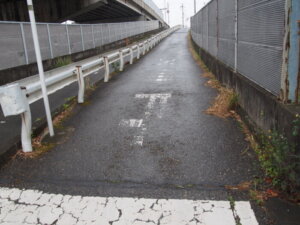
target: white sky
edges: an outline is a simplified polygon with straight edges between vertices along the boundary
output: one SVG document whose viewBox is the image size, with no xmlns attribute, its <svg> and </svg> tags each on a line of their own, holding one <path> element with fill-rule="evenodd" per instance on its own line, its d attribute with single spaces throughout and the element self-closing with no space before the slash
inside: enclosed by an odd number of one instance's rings
<svg viewBox="0 0 300 225">
<path fill-rule="evenodd" d="M 194 0 L 153 0 L 156 5 L 160 8 L 166 8 L 167 4 L 167 2 L 169 2 L 170 14 L 170 24 L 171 26 L 180 25 L 182 24 L 182 12 L 181 7 L 182 3 L 184 5 L 184 9 L 185 25 L 190 26 L 190 20 L 189 22 L 190 17 L 194 15 Z M 202 8 L 205 4 L 209 2 L 211 0 L 196 0 L 197 10 L 197 11 Z M 164 19 L 168 22 L 167 18 Z"/>
</svg>

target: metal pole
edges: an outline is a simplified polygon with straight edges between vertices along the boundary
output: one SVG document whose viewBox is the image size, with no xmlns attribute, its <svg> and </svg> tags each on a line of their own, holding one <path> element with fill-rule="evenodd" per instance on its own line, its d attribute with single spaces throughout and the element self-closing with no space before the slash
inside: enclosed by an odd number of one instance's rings
<svg viewBox="0 0 300 225">
<path fill-rule="evenodd" d="M 182 25 L 184 29 L 184 5 L 182 3 L 181 7 L 182 11 Z"/>
<path fill-rule="evenodd" d="M 48 127 L 50 136 L 54 136 L 54 132 L 53 125 L 50 108 L 49 102 L 45 80 L 44 72 L 41 55 L 37 30 L 34 12 L 33 3 L 32 5 L 32 0 L 27 0 L 27 2 L 29 14 L 31 25 L 35 50 L 35 54 L 36 54 L 38 68 L 43 97 L 45 108 L 47 119 Z"/>
<path fill-rule="evenodd" d="M 196 9 L 196 0 L 194 0 L 194 13 L 195 15 L 197 10 Z"/>
</svg>

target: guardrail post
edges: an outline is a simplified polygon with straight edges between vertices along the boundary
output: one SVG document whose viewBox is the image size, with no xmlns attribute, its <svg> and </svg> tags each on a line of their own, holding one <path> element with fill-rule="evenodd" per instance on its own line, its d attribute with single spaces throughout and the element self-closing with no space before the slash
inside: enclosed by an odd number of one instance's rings
<svg viewBox="0 0 300 225">
<path fill-rule="evenodd" d="M 119 51 L 120 63 L 120 71 L 123 71 L 124 67 L 124 63 L 123 52 L 122 50 Z"/>
<path fill-rule="evenodd" d="M 109 77 L 110 73 L 109 64 L 108 57 L 106 56 L 103 57 L 104 62 L 105 70 L 104 82 L 108 82 L 109 81 Z"/>
<path fill-rule="evenodd" d="M 147 45 L 146 43 L 147 49 L 147 53 L 149 50 L 149 40 L 146 41 Z"/>
<path fill-rule="evenodd" d="M 133 64 L 133 57 L 134 59 L 133 54 L 133 50 L 131 46 L 130 48 L 130 64 Z"/>
<path fill-rule="evenodd" d="M 21 140 L 23 152 L 32 152 L 33 149 L 32 148 L 31 136 L 32 124 L 31 112 L 28 102 L 27 110 L 21 114 L 22 127 L 21 130 Z"/>
<path fill-rule="evenodd" d="M 77 79 L 78 83 L 79 90 L 78 91 L 78 103 L 83 103 L 84 101 L 85 85 L 84 79 L 83 76 L 82 67 L 80 66 L 76 66 Z"/>
<path fill-rule="evenodd" d="M 143 55 L 147 54 L 146 53 L 146 42 L 143 42 Z"/>
<path fill-rule="evenodd" d="M 140 44 L 138 42 L 137 49 L 137 59 L 141 58 L 140 57 Z"/>
</svg>

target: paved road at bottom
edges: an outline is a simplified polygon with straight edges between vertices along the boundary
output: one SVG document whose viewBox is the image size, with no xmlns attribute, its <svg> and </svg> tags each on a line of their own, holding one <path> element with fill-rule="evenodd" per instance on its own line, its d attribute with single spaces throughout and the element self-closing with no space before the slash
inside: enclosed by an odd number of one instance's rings
<svg viewBox="0 0 300 225">
<path fill-rule="evenodd" d="M 260 210 L 253 204 L 248 201 L 248 195 L 241 191 L 226 190 L 225 185 L 236 185 L 253 179 L 256 173 L 255 159 L 239 127 L 237 122 L 232 119 L 224 119 L 209 115 L 204 113 L 218 92 L 205 86 L 206 79 L 201 76 L 202 72 L 189 53 L 186 30 L 180 30 L 165 40 L 144 58 L 113 78 L 108 84 L 101 84 L 90 97 L 87 104 L 76 107 L 73 114 L 63 125 L 64 129 L 58 132 L 61 138 L 53 149 L 37 158 L 29 159 L 18 157 L 13 160 L 0 171 L 1 182 L 0 197 L 1 211 L 0 222 L 10 224 L 26 223 L 55 224 L 166 224 L 236 225 L 239 218 L 243 225 L 256 225 L 260 219 Z"/>
</svg>

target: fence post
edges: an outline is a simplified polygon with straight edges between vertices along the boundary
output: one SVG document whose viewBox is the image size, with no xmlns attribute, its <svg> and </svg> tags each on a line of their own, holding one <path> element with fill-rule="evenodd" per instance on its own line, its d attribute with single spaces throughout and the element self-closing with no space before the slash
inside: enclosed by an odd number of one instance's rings
<svg viewBox="0 0 300 225">
<path fill-rule="evenodd" d="M 111 37 L 110 32 L 110 24 L 108 24 L 108 43 L 111 43 L 110 35 Z"/>
<path fill-rule="evenodd" d="M 123 52 L 122 50 L 119 51 L 120 63 L 120 71 L 123 71 L 124 67 L 124 63 Z"/>
<path fill-rule="evenodd" d="M 82 46 L 83 52 L 85 50 L 84 41 L 83 34 L 82 25 L 80 25 L 81 32 Z"/>
<path fill-rule="evenodd" d="M 94 49 L 96 47 L 95 42 L 95 38 L 94 29 L 94 25 L 92 25 L 92 33 L 93 39 L 93 43 Z"/>
<path fill-rule="evenodd" d="M 69 54 L 71 54 L 71 47 L 70 42 L 69 31 L 68 26 L 66 23 L 66 28 L 67 38 L 68 46 Z"/>
<path fill-rule="evenodd" d="M 20 23 L 20 26 L 22 38 L 24 51 L 25 59 L 26 64 L 29 64 L 28 54 L 26 42 L 25 36 L 23 23 Z"/>
<path fill-rule="evenodd" d="M 237 68 L 238 54 L 238 0 L 235 0 L 235 21 L 234 19 L 235 25 L 235 55 L 234 68 L 234 72 L 237 72 Z"/>
<path fill-rule="evenodd" d="M 78 103 L 83 103 L 84 101 L 85 85 L 82 69 L 82 67 L 80 66 L 76 66 L 77 79 L 78 83 L 79 90 L 78 91 Z"/>
<path fill-rule="evenodd" d="M 52 46 L 51 37 L 50 29 L 49 24 L 47 24 L 47 28 L 48 38 L 49 43 L 50 53 L 52 60 L 54 58 Z"/>
</svg>

